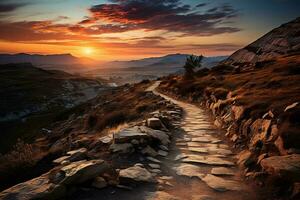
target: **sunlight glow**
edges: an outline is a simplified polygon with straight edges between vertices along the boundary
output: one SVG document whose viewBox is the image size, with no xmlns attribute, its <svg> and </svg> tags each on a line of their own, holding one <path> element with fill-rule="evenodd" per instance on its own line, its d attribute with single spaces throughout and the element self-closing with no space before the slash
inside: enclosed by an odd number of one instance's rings
<svg viewBox="0 0 300 200">
<path fill-rule="evenodd" d="M 94 50 L 93 48 L 89 47 L 84 47 L 82 50 L 83 54 L 87 56 L 91 56 L 93 54 Z"/>
</svg>

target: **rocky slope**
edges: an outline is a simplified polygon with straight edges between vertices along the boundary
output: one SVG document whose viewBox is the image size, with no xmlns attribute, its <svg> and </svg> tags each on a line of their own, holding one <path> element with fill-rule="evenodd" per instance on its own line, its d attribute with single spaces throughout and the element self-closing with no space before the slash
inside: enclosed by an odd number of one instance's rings
<svg viewBox="0 0 300 200">
<path fill-rule="evenodd" d="M 258 62 L 262 62 L 264 61 L 271 60 L 276 57 L 293 53 L 296 53 L 300 51 L 300 17 L 288 23 L 284 24 L 268 33 L 254 42 L 248 45 L 244 48 L 239 50 L 234 53 L 227 59 L 222 63 L 230 65 L 237 65 L 254 64 Z"/>
<path fill-rule="evenodd" d="M 273 186 L 272 190 L 274 194 L 283 196 L 287 194 L 296 199 L 299 197 L 299 186 L 300 158 L 299 154 L 300 144 L 299 132 L 300 128 L 299 118 L 300 88 L 299 84 L 300 80 L 300 57 L 296 41 L 299 40 L 299 18 L 271 32 L 250 46 L 256 45 L 256 47 L 263 49 L 263 54 L 259 55 L 244 49 L 235 53 L 225 62 L 207 71 L 200 71 L 195 74 L 193 79 L 189 80 L 179 76 L 171 76 L 163 80 L 160 87 L 161 91 L 178 98 L 193 102 L 210 110 L 215 118 L 215 125 L 221 129 L 226 130 L 226 135 L 241 152 L 238 157 L 240 166 L 244 168 L 245 176 L 255 179 L 266 187 Z M 287 45 L 278 46 L 279 36 L 281 41 L 289 41 Z M 255 62 L 263 60 L 272 54 L 272 61 L 264 62 Z M 240 68 L 233 67 L 227 64 L 231 64 L 235 62 L 239 63 Z M 254 63 L 249 67 L 249 61 Z"/>
</svg>

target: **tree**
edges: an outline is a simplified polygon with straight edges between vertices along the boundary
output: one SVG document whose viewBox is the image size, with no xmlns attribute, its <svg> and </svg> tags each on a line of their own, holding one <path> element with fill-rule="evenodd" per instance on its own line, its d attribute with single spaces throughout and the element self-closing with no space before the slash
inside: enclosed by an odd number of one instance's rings
<svg viewBox="0 0 300 200">
<path fill-rule="evenodd" d="M 185 72 L 185 77 L 188 78 L 192 78 L 194 75 L 195 71 L 197 68 L 201 68 L 202 65 L 201 64 L 203 57 L 202 55 L 199 56 L 191 55 L 189 57 L 188 55 L 186 62 L 184 66 Z"/>
</svg>

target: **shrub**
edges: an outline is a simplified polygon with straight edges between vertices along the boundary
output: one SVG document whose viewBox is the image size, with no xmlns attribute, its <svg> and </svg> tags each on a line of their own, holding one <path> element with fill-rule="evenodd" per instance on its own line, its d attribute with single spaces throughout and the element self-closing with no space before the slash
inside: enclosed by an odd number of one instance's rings
<svg viewBox="0 0 300 200">
<path fill-rule="evenodd" d="M 191 55 L 192 56 L 188 56 L 186 62 L 184 66 L 185 72 L 185 77 L 188 79 L 193 77 L 195 72 L 196 67 L 197 68 L 200 68 L 201 67 L 201 63 L 203 58 L 202 54 L 201 56 L 197 56 Z"/>
</svg>

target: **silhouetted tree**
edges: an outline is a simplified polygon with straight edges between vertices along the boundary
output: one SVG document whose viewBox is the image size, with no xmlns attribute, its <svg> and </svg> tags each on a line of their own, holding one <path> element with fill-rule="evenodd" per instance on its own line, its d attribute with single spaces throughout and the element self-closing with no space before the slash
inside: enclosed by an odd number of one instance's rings
<svg viewBox="0 0 300 200">
<path fill-rule="evenodd" d="M 191 55 L 189 57 L 188 55 L 186 62 L 184 66 L 185 72 L 185 77 L 188 78 L 192 78 L 194 75 L 195 71 L 197 68 L 201 68 L 202 65 L 201 64 L 203 57 L 202 55 L 199 56 Z"/>
</svg>

